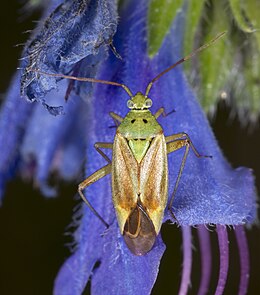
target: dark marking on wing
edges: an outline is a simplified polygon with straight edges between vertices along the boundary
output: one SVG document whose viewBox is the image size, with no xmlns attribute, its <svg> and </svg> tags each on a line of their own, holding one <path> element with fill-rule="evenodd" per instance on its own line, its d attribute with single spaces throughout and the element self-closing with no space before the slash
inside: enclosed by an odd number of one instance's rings
<svg viewBox="0 0 260 295">
<path fill-rule="evenodd" d="M 124 238 L 127 245 L 131 252 L 136 255 L 143 255 L 151 250 L 155 242 L 156 234 L 154 226 L 145 209 L 142 205 L 140 201 L 138 201 L 135 208 L 133 209 L 125 223 L 124 230 Z"/>
</svg>

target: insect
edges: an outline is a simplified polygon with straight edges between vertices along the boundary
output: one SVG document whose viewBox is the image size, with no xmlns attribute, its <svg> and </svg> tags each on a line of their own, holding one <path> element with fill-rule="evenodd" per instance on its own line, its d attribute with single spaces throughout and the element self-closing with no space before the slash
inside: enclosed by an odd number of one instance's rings
<svg viewBox="0 0 260 295">
<path fill-rule="evenodd" d="M 150 251 L 154 244 L 161 227 L 165 209 L 167 205 L 168 197 L 168 166 L 167 155 L 184 147 L 185 149 L 173 192 L 168 203 L 168 210 L 175 219 L 172 209 L 173 202 L 190 148 L 197 157 L 210 157 L 212 156 L 201 155 L 194 146 L 188 134 L 184 133 L 179 133 L 168 136 L 164 135 L 162 126 L 157 122 L 158 117 L 165 114 L 164 108 L 160 108 L 154 115 L 149 110 L 152 105 L 152 101 L 148 96 L 153 83 L 166 73 L 178 65 L 187 60 L 213 43 L 225 34 L 224 32 L 218 35 L 212 40 L 185 57 L 176 62 L 151 80 L 146 89 L 145 93 L 137 92 L 134 96 L 126 85 L 115 82 L 95 79 L 91 78 L 83 78 L 58 74 L 48 74 L 52 76 L 57 76 L 74 80 L 108 84 L 121 87 L 126 91 L 130 98 L 127 102 L 127 106 L 130 110 L 124 118 L 112 112 L 110 114 L 117 124 L 117 128 L 113 143 L 100 142 L 95 144 L 95 148 L 106 160 L 108 164 L 98 170 L 81 182 L 78 187 L 78 191 L 81 197 L 93 212 L 104 224 L 107 228 L 109 226 L 95 209 L 84 195 L 83 190 L 106 175 L 112 173 L 112 197 L 120 231 L 124 238 L 126 244 L 132 253 L 136 255 L 143 255 Z M 104 152 L 100 149 L 112 149 L 112 161 Z M 36 71 L 41 74 L 47 74 L 43 72 Z"/>
</svg>

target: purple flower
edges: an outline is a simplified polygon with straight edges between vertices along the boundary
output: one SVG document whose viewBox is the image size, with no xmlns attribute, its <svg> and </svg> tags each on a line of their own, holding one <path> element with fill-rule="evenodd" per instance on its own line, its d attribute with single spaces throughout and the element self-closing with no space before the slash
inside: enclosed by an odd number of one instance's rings
<svg viewBox="0 0 260 295">
<path fill-rule="evenodd" d="M 23 74 L 21 80 L 21 94 L 26 96 L 29 101 L 39 101 L 54 115 L 61 114 L 63 110 L 62 106 L 58 107 L 51 107 L 45 101 L 44 97 L 47 92 L 56 87 L 56 79 L 50 76 L 40 77 L 37 80 L 37 74 L 33 71 L 38 70 L 59 73 L 67 73 L 72 72 L 79 75 L 94 75 L 96 66 L 104 57 L 105 52 L 101 49 L 106 44 L 110 44 L 117 27 L 117 15 L 115 1 L 105 1 L 67 0 L 58 5 L 62 1 L 54 1 L 53 5 L 57 6 L 44 22 L 35 32 L 32 40 L 27 44 L 22 61 Z"/>
<path fill-rule="evenodd" d="M 126 104 L 128 98 L 126 93 L 119 87 L 98 84 L 94 86 L 93 95 L 88 83 L 75 85 L 65 79 L 59 83 L 59 91 L 50 90 L 56 87 L 56 78 L 42 75 L 37 80 L 37 74 L 30 69 L 90 77 L 98 70 L 98 78 L 126 84 L 132 92 L 143 91 L 151 79 L 182 57 L 182 40 L 185 17 L 185 9 L 179 12 L 168 35 L 156 57 L 151 60 L 147 57 L 146 30 L 146 18 L 147 12 L 146 1 L 134 1 L 122 7 L 120 13 L 120 22 L 113 43 L 122 56 L 122 60 L 117 59 L 111 51 L 107 60 L 100 65 L 100 59 L 106 58 L 106 47 L 110 42 L 115 30 L 113 21 L 116 17 L 114 1 L 67 1 L 56 9 L 25 50 L 25 60 L 23 64 L 26 68 L 22 78 L 22 92 L 32 101 L 40 101 L 50 112 L 46 111 L 40 104 L 29 104 L 21 100 L 18 93 L 18 76 L 14 80 L 1 114 L 0 123 L 0 144 L 5 147 L 0 156 L 0 193 L 3 193 L 5 182 L 17 171 L 32 177 L 45 195 L 52 196 L 56 193 L 48 183 L 48 177 L 51 171 L 58 171 L 61 177 L 69 179 L 78 174 L 85 153 L 87 158 L 86 169 L 87 176 L 106 164 L 105 160 L 96 152 L 93 146 L 95 142 L 113 142 L 115 129 L 109 127 L 114 124 L 108 112 L 112 111 L 124 117 L 128 111 Z M 188 133 L 197 150 L 206 155 L 212 155 L 213 159 L 205 158 L 199 159 L 190 151 L 172 208 L 183 234 L 183 272 L 179 294 L 186 294 L 190 283 L 192 260 L 191 226 L 197 226 L 199 235 L 200 247 L 204 254 L 201 259 L 201 282 L 198 294 L 205 294 L 209 287 L 211 267 L 211 255 L 209 237 L 206 225 L 215 224 L 218 235 L 220 254 L 220 264 L 219 279 L 215 294 L 222 294 L 226 283 L 228 268 L 228 238 L 226 226 L 234 226 L 239 246 L 241 266 L 240 294 L 246 294 L 249 272 L 248 251 L 243 225 L 254 221 L 256 213 L 254 182 L 251 170 L 244 168 L 232 169 L 223 156 L 206 119 L 182 71 L 182 67 L 178 66 L 155 83 L 149 95 L 153 102 L 152 113 L 163 106 L 170 113 L 174 108 L 176 112 L 158 120 L 163 127 L 165 136 L 181 132 Z M 61 268 L 55 282 L 54 293 L 58 295 L 82 294 L 90 277 L 92 294 L 150 294 L 158 273 L 159 266 L 165 247 L 159 234 L 152 250 L 144 256 L 135 256 L 129 251 L 119 231 L 111 196 L 111 177 L 107 176 L 89 187 L 84 193 L 95 209 L 110 226 L 106 232 L 104 226 L 84 203 L 81 207 L 80 212 L 82 216 L 80 221 L 75 222 L 77 226 L 74 236 L 76 246 L 74 251 Z M 168 155 L 169 175 L 169 197 L 173 190 L 183 154 L 181 150 Z M 64 115 L 55 117 L 50 114 L 61 114 L 61 108 L 50 107 L 50 104 L 63 105 Z M 87 39 L 95 38 L 94 46 L 82 46 Z M 102 30 L 99 24 L 112 24 L 112 30 Z M 91 20 L 93 37 L 85 32 L 89 29 L 87 19 Z M 104 18 L 104 3 L 108 3 L 107 7 L 108 19 Z M 70 94 L 67 103 L 62 102 L 66 92 Z M 166 209 L 164 221 L 172 219 Z M 48 40 L 41 45 L 41 39 Z M 35 58 L 35 49 L 39 50 Z M 70 90 L 76 88 L 76 94 Z"/>
</svg>

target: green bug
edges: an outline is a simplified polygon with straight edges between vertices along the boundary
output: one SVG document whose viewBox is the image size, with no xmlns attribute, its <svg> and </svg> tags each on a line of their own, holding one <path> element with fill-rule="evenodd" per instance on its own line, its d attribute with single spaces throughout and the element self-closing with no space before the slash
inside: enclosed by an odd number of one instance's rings
<svg viewBox="0 0 260 295">
<path fill-rule="evenodd" d="M 187 133 L 181 133 L 165 136 L 163 132 L 163 129 L 157 121 L 158 116 L 165 114 L 164 109 L 160 108 L 155 114 L 152 114 L 149 109 L 152 105 L 152 101 L 148 96 L 153 83 L 166 73 L 178 65 L 187 60 L 213 43 L 225 34 L 225 31 L 206 44 L 202 46 L 187 56 L 178 61 L 155 77 L 148 85 L 144 95 L 140 92 L 133 95 L 129 88 L 123 84 L 115 82 L 95 79 L 93 78 L 82 78 L 58 74 L 50 74 L 38 71 L 38 73 L 61 77 L 75 80 L 107 84 L 123 87 L 122 88 L 126 91 L 130 98 L 127 103 L 129 111 L 125 118 L 113 113 L 109 113 L 118 124 L 117 130 L 113 143 L 95 143 L 96 150 L 107 160 L 108 164 L 95 172 L 79 184 L 78 191 L 81 197 L 97 217 L 108 227 L 108 225 L 83 194 L 83 190 L 106 175 L 112 173 L 112 198 L 120 230 L 128 247 L 133 254 L 138 255 L 143 255 L 150 251 L 154 244 L 161 227 L 165 209 L 167 205 L 168 197 L 168 164 L 167 155 L 185 146 L 185 150 L 173 192 L 168 204 L 168 208 L 175 219 L 174 214 L 172 211 L 172 206 L 175 194 L 184 168 L 188 153 L 191 148 L 197 157 L 209 157 L 211 156 L 200 155 L 192 143 Z M 111 161 L 105 153 L 100 149 L 112 149 L 112 159 Z"/>
</svg>

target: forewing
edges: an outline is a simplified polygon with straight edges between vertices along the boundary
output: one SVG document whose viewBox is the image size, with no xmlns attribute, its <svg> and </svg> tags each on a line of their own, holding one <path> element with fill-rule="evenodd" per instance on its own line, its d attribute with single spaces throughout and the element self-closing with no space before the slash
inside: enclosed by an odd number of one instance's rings
<svg viewBox="0 0 260 295">
<path fill-rule="evenodd" d="M 113 201 L 116 212 L 121 233 L 123 234 L 124 226 L 127 219 L 132 210 L 136 207 L 138 195 L 138 188 L 139 184 L 138 177 L 138 164 L 133 155 L 129 147 L 126 139 L 119 133 L 117 133 L 114 140 L 113 149 L 112 172 L 112 189 Z"/>
<path fill-rule="evenodd" d="M 154 225 L 156 233 L 158 233 L 160 229 L 164 212 L 165 207 L 167 203 L 168 191 L 168 169 L 167 154 L 165 138 L 163 134 L 159 134 L 153 139 L 149 148 L 146 154 L 141 163 L 140 176 L 140 199 L 142 203 Z"/>
</svg>

